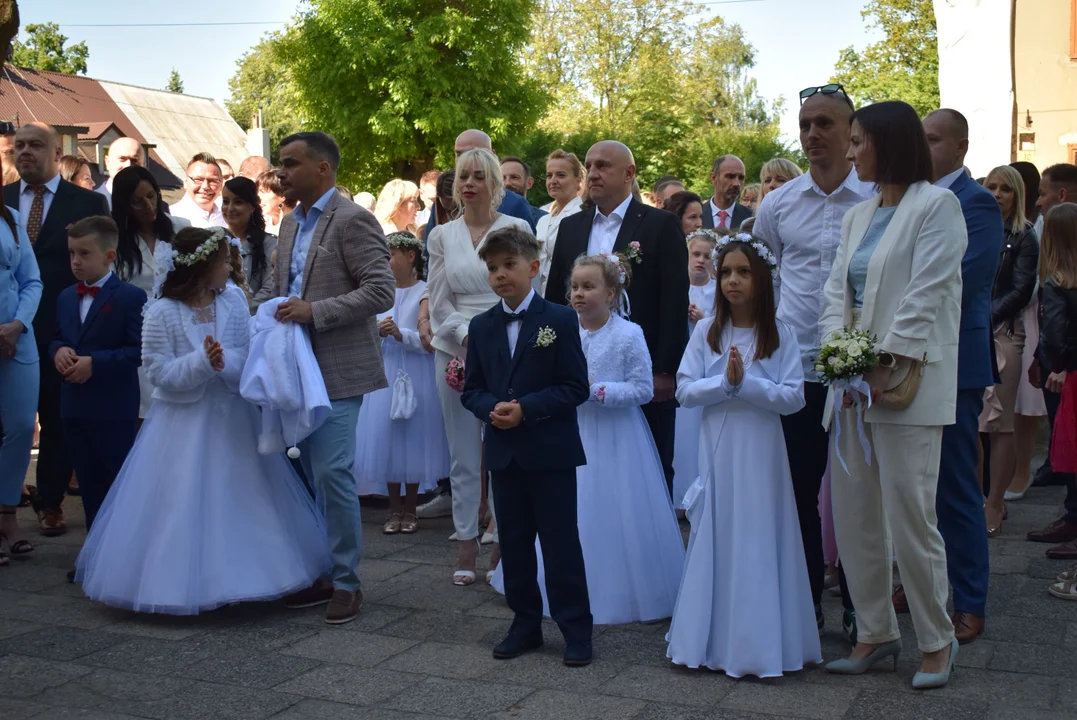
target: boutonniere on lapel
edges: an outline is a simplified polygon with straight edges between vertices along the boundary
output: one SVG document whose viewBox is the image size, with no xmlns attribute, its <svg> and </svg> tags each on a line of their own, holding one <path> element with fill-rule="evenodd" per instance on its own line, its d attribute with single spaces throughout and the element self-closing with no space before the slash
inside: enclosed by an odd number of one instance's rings
<svg viewBox="0 0 1077 720">
<path fill-rule="evenodd" d="M 642 262 L 643 255 L 639 241 L 632 241 L 628 245 L 623 254 L 626 259 L 638 264 Z"/>
<path fill-rule="evenodd" d="M 555 331 L 550 326 L 545 326 L 539 330 L 533 341 L 533 345 L 536 347 L 543 348 L 549 347 L 553 345 L 557 336 Z"/>
<path fill-rule="evenodd" d="M 111 301 L 109 301 L 101 308 L 100 313 L 108 313 L 112 311 L 113 307 Z"/>
</svg>

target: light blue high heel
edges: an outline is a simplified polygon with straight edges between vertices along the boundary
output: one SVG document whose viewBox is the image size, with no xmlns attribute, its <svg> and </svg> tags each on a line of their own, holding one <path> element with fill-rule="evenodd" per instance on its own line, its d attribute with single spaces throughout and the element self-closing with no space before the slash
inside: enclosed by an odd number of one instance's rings
<svg viewBox="0 0 1077 720">
<path fill-rule="evenodd" d="M 832 661 L 825 666 L 826 672 L 845 675 L 858 675 L 866 673 L 870 668 L 880 661 L 889 657 L 893 657 L 893 670 L 897 671 L 898 658 L 902 649 L 902 644 L 900 638 L 878 646 L 869 654 L 863 658 L 855 661 L 849 658 Z"/>
<path fill-rule="evenodd" d="M 946 670 L 938 673 L 927 673 L 918 671 L 914 676 L 912 683 L 913 689 L 930 689 L 943 687 L 947 684 L 955 667 L 955 662 L 959 647 L 959 642 L 955 636 L 950 645 L 951 651 Z"/>
</svg>

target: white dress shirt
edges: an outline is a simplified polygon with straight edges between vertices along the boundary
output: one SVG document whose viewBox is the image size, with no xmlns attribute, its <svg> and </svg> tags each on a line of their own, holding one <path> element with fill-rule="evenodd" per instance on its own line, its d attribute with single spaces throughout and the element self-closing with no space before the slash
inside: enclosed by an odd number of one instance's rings
<svg viewBox="0 0 1077 720">
<path fill-rule="evenodd" d="M 714 202 L 713 197 L 709 202 L 710 209 L 712 216 L 714 228 L 722 228 L 729 229 L 732 221 L 733 213 L 735 207 L 735 203 L 728 208 L 719 208 Z M 724 212 L 727 214 L 724 221 L 718 217 L 720 212 Z"/>
<path fill-rule="evenodd" d="M 522 319 L 510 320 L 506 319 L 506 331 L 510 356 L 514 355 L 522 325 Z M 501 300 L 501 305 L 504 312 L 509 313 L 521 313 L 527 310 L 535 294 L 533 288 L 515 310 L 509 308 L 504 299 Z"/>
<path fill-rule="evenodd" d="M 170 207 L 170 215 L 188 220 L 193 227 L 201 228 L 222 227 L 227 226 L 220 208 L 215 202 L 210 212 L 205 211 L 194 202 L 189 195 L 185 195 L 179 202 Z"/>
<path fill-rule="evenodd" d="M 966 173 L 963 167 L 959 167 L 958 169 L 938 179 L 934 184 L 939 187 L 949 189 L 957 178 Z"/>
<path fill-rule="evenodd" d="M 21 224 L 25 230 L 34 197 L 34 190 L 24 180 L 20 180 L 19 208 Z M 41 222 L 43 226 L 47 217 L 61 178 L 58 174 L 44 184 L 46 190 L 43 195 L 43 213 Z"/>
<path fill-rule="evenodd" d="M 625 215 L 628 207 L 632 200 L 632 196 L 630 193 L 608 216 L 603 215 L 597 206 L 594 210 L 595 215 L 588 243 L 588 255 L 593 255 L 612 252 Z"/>
<path fill-rule="evenodd" d="M 758 210 L 752 234 L 767 243 L 779 260 L 779 281 L 776 288 L 779 297 L 777 316 L 795 329 L 800 347 L 805 379 L 810 382 L 818 381 L 813 366 L 813 357 L 820 344 L 819 320 L 821 315 L 823 292 L 837 250 L 840 244 L 843 218 L 851 208 L 875 195 L 874 185 L 859 180 L 853 168 L 838 188 L 828 195 L 821 190 L 809 172 L 792 180 L 767 194 Z"/>
<path fill-rule="evenodd" d="M 80 321 L 84 323 L 95 298 L 88 293 L 80 297 L 79 311 L 80 313 Z M 113 272 L 109 271 L 98 281 L 89 286 L 92 287 L 101 288 L 108 280 L 111 276 Z"/>
</svg>

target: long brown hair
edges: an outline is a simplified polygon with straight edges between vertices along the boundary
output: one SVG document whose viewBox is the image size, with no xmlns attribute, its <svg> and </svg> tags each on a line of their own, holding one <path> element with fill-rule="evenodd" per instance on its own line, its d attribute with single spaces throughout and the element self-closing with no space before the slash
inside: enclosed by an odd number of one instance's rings
<svg viewBox="0 0 1077 720">
<path fill-rule="evenodd" d="M 168 275 L 161 288 L 161 297 L 171 298 L 186 303 L 196 297 L 206 287 L 205 278 L 213 267 L 224 258 L 230 258 L 231 246 L 226 237 L 222 237 L 217 246 L 208 256 L 188 266 L 178 264 Z M 181 255 L 193 252 L 213 234 L 213 229 L 186 227 L 177 232 L 172 243 L 174 251 Z"/>
<path fill-rule="evenodd" d="M 756 344 L 754 359 L 768 358 L 780 347 L 780 338 L 777 326 L 773 281 L 770 267 L 751 244 L 733 239 L 719 249 L 716 261 L 718 287 L 715 296 L 715 319 L 707 334 L 707 342 L 715 353 L 721 354 L 721 335 L 726 323 L 731 321 L 731 305 L 721 290 L 721 270 L 725 257 L 733 251 L 740 250 L 748 258 L 752 279 L 752 291 L 753 319 L 755 324 Z"/>
<path fill-rule="evenodd" d="M 1066 202 L 1058 205 L 1048 211 L 1044 218 L 1039 267 L 1039 277 L 1041 283 L 1051 280 L 1060 287 L 1068 289 L 1077 289 L 1077 204 Z"/>
</svg>

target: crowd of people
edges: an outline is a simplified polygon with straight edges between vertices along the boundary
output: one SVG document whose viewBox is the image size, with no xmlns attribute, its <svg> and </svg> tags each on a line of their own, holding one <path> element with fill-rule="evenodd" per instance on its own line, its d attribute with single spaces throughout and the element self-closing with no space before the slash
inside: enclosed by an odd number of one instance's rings
<svg viewBox="0 0 1077 720">
<path fill-rule="evenodd" d="M 748 186 L 744 161 L 731 154 L 714 159 L 706 200 L 669 175 L 641 192 L 631 149 L 613 139 L 595 143 L 583 157 L 555 148 L 543 168 L 549 204 L 534 208 L 526 199 L 536 177 L 520 157 L 498 157 L 486 132 L 466 129 L 455 141 L 456 167 L 353 196 L 336 181 L 340 149 L 324 132 L 302 132 L 281 140 L 279 168 L 253 156 L 238 167 L 202 152 L 187 163 L 184 198 L 169 208 L 136 140 L 121 137 L 107 151 L 107 180 L 95 188 L 86 162 L 62 156 L 55 130 L 35 122 L 14 130 L 15 181 L 6 186 L 0 212 L 0 565 L 35 548 L 15 522 L 37 421 L 40 425 L 36 488 L 24 492 L 46 537 L 66 532 L 62 503 L 75 475 L 89 533 L 71 576 L 93 600 L 136 611 L 193 614 L 234 602 L 282 598 L 290 608 L 327 604 L 326 622 L 349 623 L 361 609 L 359 495 L 388 497 L 384 534 L 415 534 L 422 519 L 451 514 L 458 556 L 449 582 L 464 588 L 477 582 L 479 547 L 493 544 L 485 579 L 506 597 L 515 619 L 493 656 L 508 660 L 541 645 L 544 614 L 563 631 L 566 665 L 590 663 L 592 625 L 670 620 L 667 656 L 676 664 L 768 678 L 821 662 L 822 594 L 840 594 L 850 655 L 825 665 L 832 674 L 860 674 L 903 651 L 896 613 L 910 612 L 921 660 L 913 688 L 947 685 L 961 644 L 974 642 L 986 626 L 990 538 L 1000 534 L 1008 503 L 1026 496 L 1039 417 L 1051 419 L 1050 456 L 1030 484 L 1067 484 L 1066 515 L 1027 539 L 1051 544 L 1047 557 L 1077 561 L 1077 166 L 999 165 L 977 181 L 964 166 L 969 125 L 956 109 L 939 109 L 923 118 L 899 100 L 855 108 L 843 88 L 833 83 L 800 92 L 800 141 L 809 169 L 775 157 Z M 280 361 L 294 358 L 300 384 L 324 394 L 323 407 L 295 447 L 264 447 L 267 407 L 244 400 L 247 369 Z M 864 377 L 863 398 L 823 383 L 814 366 L 821 345 L 847 327 L 870 332 L 879 363 Z M 297 328 L 295 350 L 250 340 L 263 327 Z M 1076 564 L 1047 588 L 1056 598 L 1077 599 Z M 691 525 L 686 549 L 678 520 Z"/>
</svg>

